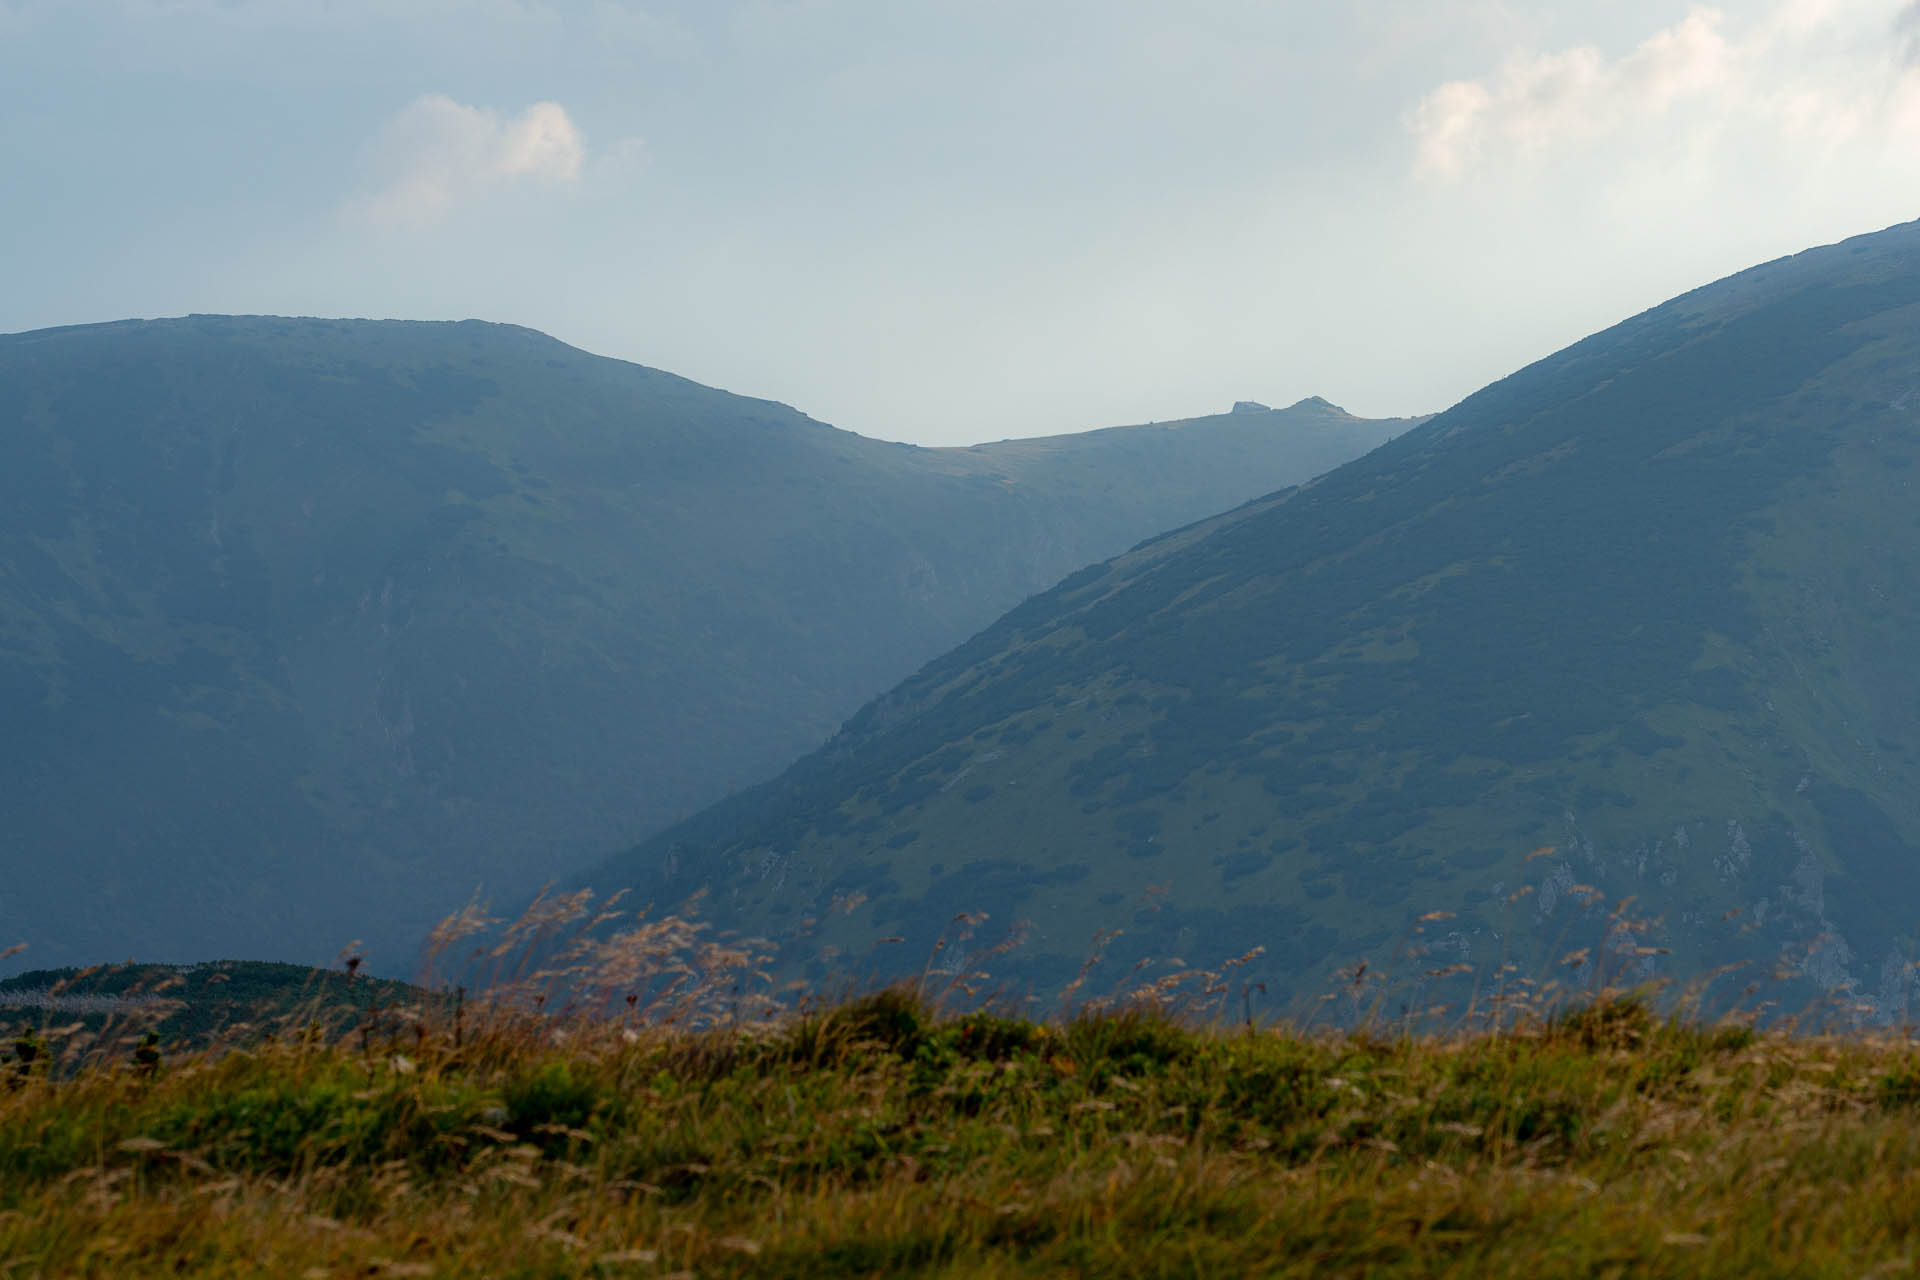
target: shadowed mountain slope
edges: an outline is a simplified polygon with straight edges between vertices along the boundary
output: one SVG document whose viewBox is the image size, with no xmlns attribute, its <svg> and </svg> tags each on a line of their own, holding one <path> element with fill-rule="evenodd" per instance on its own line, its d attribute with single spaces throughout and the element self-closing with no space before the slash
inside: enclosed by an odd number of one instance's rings
<svg viewBox="0 0 1920 1280">
<path fill-rule="evenodd" d="M 1310 1001 L 1355 961 L 1486 995 L 1505 961 L 1574 978 L 1697 975 L 1716 963 L 1746 961 L 1741 982 L 1783 969 L 1804 985 L 1903 1017 L 1920 903 L 1920 508 L 1912 485 L 1920 449 L 1920 226 L 1909 224 L 1758 267 L 1655 308 L 1504 379 L 1357 462 L 1074 575 L 872 703 L 788 773 L 638 847 L 591 878 L 665 900 L 706 884 L 724 921 L 784 941 L 791 962 L 917 971 L 957 910 L 1032 920 L 1035 934 L 995 972 L 1045 988 L 1072 976 L 1097 929 L 1125 926 L 1112 955 L 1212 964 L 1257 946 L 1274 1002 Z M 1608 926 L 1609 911 L 1627 897 L 1642 931 Z"/>
<path fill-rule="evenodd" d="M 238 955 L 316 961 L 358 936 L 389 969 L 408 963 L 401 945 L 484 882 L 497 897 L 526 892 L 772 771 L 822 740 L 863 701 L 1063 574 L 1151 535 L 1356 457 L 1405 424 L 1363 422 L 1325 404 L 965 449 L 924 449 L 864 439 L 796 413 L 500 325 L 191 317 L 0 336 L 0 940 L 33 944 L 15 964 Z"/>
</svg>

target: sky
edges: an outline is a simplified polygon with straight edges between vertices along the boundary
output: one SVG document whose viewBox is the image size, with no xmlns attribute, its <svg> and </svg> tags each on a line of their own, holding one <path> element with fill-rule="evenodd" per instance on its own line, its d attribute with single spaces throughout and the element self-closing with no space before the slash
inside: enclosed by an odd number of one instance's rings
<svg viewBox="0 0 1920 1280">
<path fill-rule="evenodd" d="M 211 312 L 497 320 L 532 326 L 578 346 L 774 400 L 871 437 L 944 445 L 1195 416 L 1248 398 L 1280 406 L 1316 394 L 1368 417 L 1431 412 L 1557 348 L 1697 285 L 1770 258 L 1920 216 L 1920 0 L 1507 0 L 113 0 L 0 0 L 0 332 L 132 317 Z"/>
</svg>

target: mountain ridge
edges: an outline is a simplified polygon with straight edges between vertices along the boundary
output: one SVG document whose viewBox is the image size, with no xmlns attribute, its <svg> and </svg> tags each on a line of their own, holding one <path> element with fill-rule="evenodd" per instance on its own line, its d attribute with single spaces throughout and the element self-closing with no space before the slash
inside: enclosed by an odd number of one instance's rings
<svg viewBox="0 0 1920 1280">
<path fill-rule="evenodd" d="M 1907 1001 L 1914 901 L 1897 888 L 1920 857 L 1920 813 L 1909 798 L 1920 690 L 1901 657 L 1920 560 L 1906 472 L 1920 437 L 1905 402 L 1920 383 L 1920 229 L 1906 225 L 1763 265 L 1680 296 L 1532 364 L 1317 481 L 1148 541 L 1033 598 L 851 718 L 839 736 L 763 790 L 665 833 L 582 880 L 670 901 L 704 884 L 726 923 L 786 941 L 790 963 L 818 965 L 822 945 L 859 957 L 883 934 L 924 955 L 954 908 L 1033 920 L 1037 938 L 1011 975 L 1044 988 L 1070 977 L 1097 932 L 1126 927 L 1121 953 L 1208 963 L 1266 946 L 1262 978 L 1290 998 L 1309 999 L 1345 964 L 1388 968 L 1397 939 L 1451 958 L 1484 982 L 1500 956 L 1548 968 L 1553 935 L 1580 936 L 1594 962 L 1686 978 L 1725 963 L 1786 967 L 1806 990 L 1851 993 L 1891 1019 Z M 1652 944 L 1613 931 L 1596 894 L 1638 900 Z M 1172 887 L 1143 914 L 1128 906 L 1163 879 Z"/>
<path fill-rule="evenodd" d="M 482 883 L 500 897 L 532 888 L 768 772 L 822 740 L 862 699 L 1083 562 L 1257 491 L 1265 477 L 1322 470 L 1399 429 L 1304 411 L 1215 426 L 947 451 L 869 440 L 774 402 L 735 396 L 647 366 L 590 355 L 533 330 L 474 321 L 434 322 L 204 317 L 80 326 L 0 337 L 0 713 L 14 729 L 0 748 L 11 885 L 0 887 L 0 935 L 31 941 L 33 964 L 245 954 L 320 963 L 349 938 L 364 937 L 379 964 L 404 965 L 413 938 Z"/>
</svg>

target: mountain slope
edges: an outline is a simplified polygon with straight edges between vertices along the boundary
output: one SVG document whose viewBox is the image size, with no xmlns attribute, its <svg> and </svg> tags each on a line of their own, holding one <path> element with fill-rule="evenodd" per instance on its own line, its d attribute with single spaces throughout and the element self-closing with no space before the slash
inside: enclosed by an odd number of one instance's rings
<svg viewBox="0 0 1920 1280">
<path fill-rule="evenodd" d="M 1780 961 L 1809 989 L 1850 992 L 1891 1018 L 1905 1009 L 1920 891 L 1920 670 L 1911 659 L 1920 610 L 1920 513 L 1911 484 L 1920 444 L 1920 226 L 1911 224 L 1762 266 L 1677 299 L 1531 366 L 1321 480 L 1174 533 L 1062 582 L 867 707 L 831 743 L 778 778 L 642 845 L 590 878 L 668 898 L 709 883 L 724 921 L 784 940 L 795 963 L 834 954 L 916 970 L 957 910 L 1031 919 L 1036 935 L 999 971 L 1045 987 L 1073 974 L 1097 929 L 1126 926 L 1114 955 L 1214 963 L 1261 945 L 1260 975 L 1280 1001 L 1310 999 L 1361 958 L 1378 974 L 1409 946 L 1401 975 L 1457 969 L 1462 999 L 1510 960 L 1547 969 L 1566 952 L 1611 974 L 1694 974 L 1739 960 L 1760 980 Z M 1627 897 L 1642 932 L 1609 926 L 1609 909 Z"/>
<path fill-rule="evenodd" d="M 1398 429 L 1321 405 L 966 449 L 923 449 L 862 439 L 776 404 L 731 395 L 508 326 L 200 317 L 0 336 L 0 866 L 0 938 L 34 944 L 22 964 L 241 955 L 319 961 L 356 936 L 395 966 L 408 939 L 483 883 L 497 896 L 525 892 L 775 769 L 825 738 L 858 704 L 1062 574 L 1150 535 L 1352 458 Z"/>
</svg>

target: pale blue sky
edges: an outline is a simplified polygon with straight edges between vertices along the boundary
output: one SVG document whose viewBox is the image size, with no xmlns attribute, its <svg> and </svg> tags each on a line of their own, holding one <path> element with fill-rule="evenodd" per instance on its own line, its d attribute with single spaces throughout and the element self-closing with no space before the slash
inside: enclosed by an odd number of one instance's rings
<svg viewBox="0 0 1920 1280">
<path fill-rule="evenodd" d="M 0 330 L 199 311 L 496 319 L 531 325 L 581 346 L 789 404 L 873 436 L 941 444 L 1159 419 L 1320 394 L 1367 415 L 1428 412 L 1602 325 L 1751 262 L 1920 215 L 1920 75 L 1909 67 L 1907 0 L 1737 0 L 1712 8 L 1682 2 L 1109 0 L 671 0 L 0 0 Z"/>
</svg>

